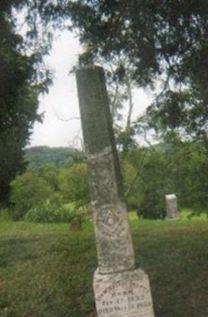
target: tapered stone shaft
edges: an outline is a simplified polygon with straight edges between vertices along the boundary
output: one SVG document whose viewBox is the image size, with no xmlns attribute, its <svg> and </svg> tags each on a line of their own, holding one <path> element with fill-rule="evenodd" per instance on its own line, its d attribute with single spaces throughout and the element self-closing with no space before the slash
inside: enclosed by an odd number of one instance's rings
<svg viewBox="0 0 208 317">
<path fill-rule="evenodd" d="M 123 198 L 122 179 L 118 156 L 116 149 L 107 94 L 105 84 L 104 72 L 101 67 L 93 66 L 77 70 L 77 81 L 79 101 L 85 147 L 90 171 L 90 181 L 91 201 L 93 210 L 98 260 L 98 269 L 95 271 L 93 283 L 97 313 L 97 317 L 154 317 L 153 307 L 148 276 L 140 269 L 135 269 L 135 263 L 132 242 L 128 222 L 126 205 Z"/>
<path fill-rule="evenodd" d="M 134 267 L 134 255 L 127 217 L 126 207 L 123 198 L 122 180 L 118 156 L 116 149 L 110 113 L 108 97 L 105 85 L 105 79 L 103 69 L 97 66 L 93 66 L 77 70 L 77 83 L 80 109 L 85 148 L 88 159 L 88 163 L 90 170 L 90 179 L 91 201 L 94 212 L 94 221 L 98 258 L 99 272 L 104 273 L 121 271 L 130 269 Z"/>
</svg>

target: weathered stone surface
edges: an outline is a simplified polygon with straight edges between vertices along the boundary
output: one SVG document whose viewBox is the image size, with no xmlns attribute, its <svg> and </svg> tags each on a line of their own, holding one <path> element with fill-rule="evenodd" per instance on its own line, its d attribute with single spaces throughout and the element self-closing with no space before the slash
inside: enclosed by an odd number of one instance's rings
<svg viewBox="0 0 208 317">
<path fill-rule="evenodd" d="M 95 154 L 94 161 L 101 156 L 101 160 L 103 163 L 103 155 L 112 166 L 113 172 L 112 176 L 114 185 L 117 193 L 120 198 L 123 199 L 123 193 L 122 178 L 120 170 L 120 166 L 118 156 L 116 149 L 112 125 L 112 121 L 110 112 L 108 96 L 106 90 L 104 72 L 102 68 L 97 66 L 92 66 L 78 69 L 76 75 L 77 79 L 77 83 L 79 103 L 80 109 L 82 126 L 85 148 L 86 154 L 91 156 L 89 161 L 93 158 L 93 154 Z M 92 189 L 91 195 L 93 200 L 98 198 Z M 110 152 L 111 157 L 108 158 Z M 110 189 L 107 193 L 110 194 Z M 104 199 L 107 200 L 108 196 Z M 108 155 L 105 155 L 106 151 Z"/>
<path fill-rule="evenodd" d="M 103 69 L 99 67 L 89 67 L 77 71 L 77 81 L 79 101 L 82 123 L 84 140 L 86 147 L 86 152 L 88 159 L 88 163 L 90 170 L 90 178 L 91 200 L 93 210 L 97 249 L 99 271 L 102 273 L 107 273 L 130 269 L 134 268 L 134 254 L 127 216 L 127 211 L 123 199 L 122 178 L 120 170 L 120 166 L 115 144 L 110 113 Z"/>
<path fill-rule="evenodd" d="M 147 275 L 141 270 L 135 270 L 135 261 L 133 248 L 127 215 L 127 211 L 123 196 L 122 179 L 118 156 L 116 149 L 107 94 L 105 86 L 105 82 L 104 73 L 102 68 L 93 66 L 81 69 L 77 71 L 77 83 L 80 109 L 85 147 L 90 171 L 90 180 L 91 202 L 93 210 L 94 226 L 95 230 L 98 261 L 98 268 L 94 276 L 94 290 L 98 317 L 154 317 L 149 283 Z"/>
<path fill-rule="evenodd" d="M 116 204 L 109 204 L 103 205 L 99 208 L 95 207 L 94 214 L 95 232 L 97 244 L 98 264 L 100 273 L 107 273 L 120 271 L 134 268 L 134 264 L 133 249 L 131 241 L 131 236 L 129 230 L 127 215 L 126 210 L 126 206 L 118 200 Z"/>
<path fill-rule="evenodd" d="M 167 218 L 172 219 L 176 218 L 178 214 L 177 205 L 177 198 L 175 194 L 167 194 L 169 195 L 165 195 L 166 202 L 166 206 Z"/>
<path fill-rule="evenodd" d="M 114 273 L 105 275 L 99 274 L 96 270 L 94 277 L 94 282 L 93 286 L 95 295 L 96 302 L 96 306 L 98 317 L 154 317 L 153 306 L 150 290 L 150 287 L 148 277 L 140 268 L 135 270 L 118 273 Z"/>
</svg>

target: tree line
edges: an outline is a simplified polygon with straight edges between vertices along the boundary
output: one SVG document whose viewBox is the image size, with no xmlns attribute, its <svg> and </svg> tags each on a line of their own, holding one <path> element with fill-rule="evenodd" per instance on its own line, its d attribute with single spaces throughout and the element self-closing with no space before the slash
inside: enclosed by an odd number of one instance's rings
<svg viewBox="0 0 208 317">
<path fill-rule="evenodd" d="M 162 219 L 166 216 L 165 199 L 165 194 L 175 193 L 178 199 L 179 211 L 183 208 L 189 208 L 194 213 L 200 213 L 208 210 L 207 198 L 208 192 L 208 160 L 203 145 L 192 142 L 182 142 L 178 139 L 171 142 L 162 143 L 151 147 L 136 147 L 127 152 L 119 152 L 124 181 L 125 196 L 129 210 L 136 210 L 140 217 L 152 219 Z M 61 208 L 68 205 L 75 209 L 84 208 L 86 211 L 90 209 L 89 204 L 90 200 L 88 178 L 88 170 L 86 161 L 84 157 L 80 155 L 79 161 L 75 160 L 72 164 L 68 165 L 68 158 L 62 166 L 52 165 L 48 165 L 46 159 L 46 164 L 35 169 L 29 169 L 23 174 L 18 176 L 11 183 L 10 205 L 12 218 L 16 220 L 23 219 L 28 212 L 34 217 L 41 211 L 45 219 L 45 214 L 51 210 L 55 213 L 60 213 Z M 60 156 L 63 155 L 63 149 L 54 148 L 56 152 L 60 151 Z M 32 160 L 34 168 L 34 161 L 40 159 L 36 155 Z M 53 153 L 53 148 L 49 150 Z M 43 219 L 39 216 L 39 220 Z"/>
<path fill-rule="evenodd" d="M 202 154 L 208 150 L 207 125 L 207 84 L 208 46 L 207 42 L 208 24 L 207 16 L 208 12 L 206 1 L 185 0 L 179 1 L 157 1 L 153 0 L 141 1 L 100 1 L 82 0 L 78 1 L 62 0 L 53 1 L 35 0 L 2 0 L 0 4 L 0 79 L 1 83 L 0 94 L 0 203 L 8 202 L 11 181 L 25 170 L 24 151 L 28 143 L 34 122 L 42 119 L 38 112 L 38 97 L 40 93 L 47 92 L 48 88 L 51 83 L 51 73 L 44 64 L 44 57 L 50 50 L 52 42 L 54 28 L 67 29 L 76 31 L 85 49 L 79 58 L 79 66 L 88 64 L 97 63 L 104 65 L 107 81 L 111 88 L 110 92 L 112 115 L 119 117 L 119 107 L 123 107 L 123 101 L 129 99 L 129 111 L 125 129 L 117 129 L 120 148 L 126 152 L 134 148 L 134 136 L 139 133 L 154 130 L 162 143 L 171 138 L 175 138 L 184 144 L 185 149 L 188 143 L 198 155 L 195 163 L 200 163 L 202 159 Z M 132 103 L 130 90 L 134 87 L 148 87 L 155 91 L 155 97 L 145 114 L 132 124 L 131 119 Z M 206 187 L 206 180 L 201 188 L 201 196 L 205 195 Z M 207 174 L 199 168 L 202 177 Z M 197 169 L 193 164 L 192 169 Z M 195 186 L 190 182 L 190 187 Z M 202 165 L 207 166 L 205 161 Z"/>
</svg>

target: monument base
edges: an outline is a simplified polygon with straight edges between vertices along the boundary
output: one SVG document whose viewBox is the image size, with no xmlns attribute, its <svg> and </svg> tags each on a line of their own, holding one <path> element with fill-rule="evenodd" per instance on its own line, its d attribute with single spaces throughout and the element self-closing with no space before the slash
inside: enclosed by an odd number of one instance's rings
<svg viewBox="0 0 208 317">
<path fill-rule="evenodd" d="M 116 273 L 104 274 L 100 274 L 97 268 L 95 272 L 93 286 L 94 290 L 97 313 L 97 317 L 154 317 L 153 306 L 150 288 L 149 281 L 147 274 L 142 270 L 138 269 Z"/>
</svg>

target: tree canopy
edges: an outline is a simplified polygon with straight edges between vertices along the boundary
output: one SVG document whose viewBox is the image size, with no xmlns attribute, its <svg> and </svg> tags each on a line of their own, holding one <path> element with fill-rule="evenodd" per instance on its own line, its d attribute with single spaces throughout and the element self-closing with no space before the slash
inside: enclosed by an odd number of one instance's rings
<svg viewBox="0 0 208 317">
<path fill-rule="evenodd" d="M 80 0 L 68 2 L 68 9 L 75 26 L 79 31 L 81 42 L 85 44 L 86 50 L 81 57 L 81 62 L 88 63 L 101 59 L 110 64 L 116 58 L 128 57 L 128 62 L 133 73 L 132 77 L 139 86 L 157 88 L 155 101 L 149 109 L 149 115 L 156 125 L 161 128 L 176 130 L 195 137 L 201 137 L 206 138 L 208 113 L 207 108 L 208 95 L 207 88 L 208 75 L 207 71 L 208 61 L 208 44 L 207 40 L 208 28 L 208 9 L 205 1 L 186 0 L 168 1 L 143 0 L 105 1 Z M 125 64 L 121 62 L 114 73 L 122 80 L 127 71 Z"/>
<path fill-rule="evenodd" d="M 37 71 L 37 64 L 42 59 L 38 57 L 38 47 L 36 52 L 32 52 L 26 51 L 26 47 L 24 44 L 23 37 L 16 32 L 15 17 L 12 11 L 13 5 L 24 3 L 24 1 L 1 1 L 0 8 L 0 84 L 0 149 L 1 153 L 0 158 L 0 202 L 4 201 L 7 197 L 9 189 L 9 183 L 14 178 L 17 173 L 22 171 L 24 167 L 23 153 L 26 145 L 29 139 L 34 122 L 41 119 L 37 113 L 38 105 L 38 97 L 39 93 L 45 90 L 49 82 L 48 72 Z"/>
<path fill-rule="evenodd" d="M 148 126 L 165 131 L 174 131 L 186 137 L 201 138 L 207 146 L 208 93 L 207 89 L 208 75 L 207 71 L 208 61 L 208 43 L 207 39 L 208 29 L 208 8 L 205 0 L 178 0 L 174 1 L 140 0 L 109 1 L 85 0 L 74 1 L 64 0 L 49 1 L 39 0 L 3 0 L 0 4 L 0 79 L 1 83 L 0 94 L 0 142 L 1 154 L 0 187 L 4 189 L 1 193 L 0 201 L 4 198 L 8 192 L 9 183 L 16 173 L 23 168 L 23 150 L 28 141 L 34 121 L 41 118 L 37 115 L 38 94 L 46 89 L 50 81 L 50 73 L 43 65 L 43 57 L 50 49 L 54 26 L 70 28 L 77 31 L 81 42 L 85 46 L 85 51 L 80 57 L 80 64 L 87 64 L 97 62 L 105 63 L 107 70 L 112 65 L 111 81 L 125 83 L 130 78 L 132 85 L 155 88 L 155 99 L 152 105 L 147 109 L 147 118 Z M 21 11 L 22 21 L 17 19 L 17 13 Z M 22 35 L 21 30 L 24 25 L 25 29 Z"/>
</svg>

